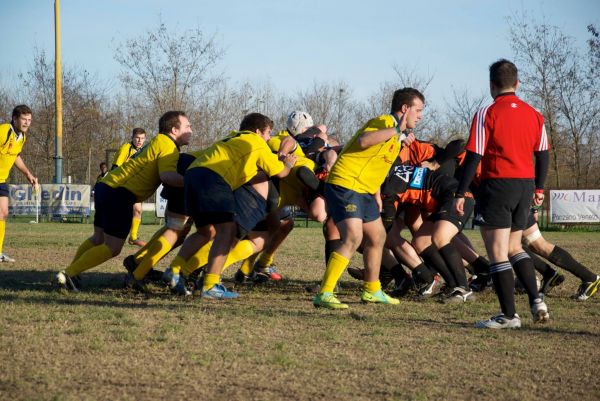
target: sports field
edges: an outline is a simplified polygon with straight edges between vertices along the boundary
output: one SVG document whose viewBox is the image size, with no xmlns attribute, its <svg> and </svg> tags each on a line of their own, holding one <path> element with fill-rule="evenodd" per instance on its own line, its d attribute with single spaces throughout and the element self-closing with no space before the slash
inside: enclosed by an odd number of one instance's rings
<svg viewBox="0 0 600 401">
<path fill-rule="evenodd" d="M 364 305 L 359 303 L 359 283 L 344 274 L 339 299 L 350 304 L 349 311 L 316 310 L 311 303 L 312 294 L 306 289 L 319 283 L 324 267 L 320 228 L 296 228 L 275 260 L 286 280 L 275 284 L 241 287 L 241 299 L 225 302 L 178 298 L 157 285 L 149 297 L 122 290 L 123 275 L 122 259 L 136 249 L 127 245 L 118 258 L 84 274 L 83 293 L 65 295 L 52 291 L 51 275 L 68 264 L 80 242 L 91 233 L 91 224 L 33 224 L 9 222 L 4 250 L 17 260 L 16 264 L 0 264 L 0 400 L 134 400 L 149 399 L 280 400 L 426 400 L 430 399 L 559 400 L 598 400 L 600 396 L 600 293 L 583 303 L 569 299 L 580 282 L 568 273 L 566 282 L 547 297 L 552 322 L 545 326 L 533 326 L 524 294 L 517 297 L 517 308 L 524 325 L 519 331 L 494 331 L 473 329 L 473 322 L 498 312 L 496 297 L 490 292 L 479 294 L 475 303 L 446 305 L 430 300 L 404 299 L 399 306 Z M 596 273 L 600 271 L 600 233 L 544 233 L 548 239 L 564 247 Z M 140 231 L 146 239 L 158 226 L 144 225 Z M 467 232 L 479 249 L 483 249 L 477 232 Z M 225 274 L 226 286 L 237 269 L 233 266 Z"/>
</svg>

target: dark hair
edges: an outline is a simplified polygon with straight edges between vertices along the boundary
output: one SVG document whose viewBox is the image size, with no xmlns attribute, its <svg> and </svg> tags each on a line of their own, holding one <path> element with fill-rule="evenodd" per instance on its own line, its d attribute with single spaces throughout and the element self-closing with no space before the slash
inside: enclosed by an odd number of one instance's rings
<svg viewBox="0 0 600 401">
<path fill-rule="evenodd" d="M 134 128 L 132 132 L 132 138 L 137 135 L 141 134 L 146 135 L 146 133 L 144 129 L 142 128 Z"/>
<path fill-rule="evenodd" d="M 12 114 L 12 118 L 13 120 L 20 117 L 22 115 L 32 114 L 32 110 L 26 105 L 18 105 L 13 109 Z"/>
<path fill-rule="evenodd" d="M 492 64 L 489 68 L 490 76 L 490 80 L 497 88 L 501 90 L 510 88 L 515 86 L 515 85 L 518 80 L 518 70 L 515 64 L 505 59 L 500 59 Z"/>
<path fill-rule="evenodd" d="M 258 128 L 258 130 L 263 131 L 268 128 L 272 128 L 274 124 L 272 120 L 268 117 L 262 114 L 258 113 L 250 113 L 244 117 L 240 125 L 239 131 L 250 131 L 255 132 Z"/>
<path fill-rule="evenodd" d="M 415 98 L 419 98 L 424 104 L 425 98 L 423 94 L 416 89 L 408 87 L 404 87 L 406 88 L 399 89 L 395 91 L 393 96 L 391 108 L 391 113 L 394 113 L 400 111 L 403 105 L 412 106 Z"/>
<path fill-rule="evenodd" d="M 180 128 L 180 123 L 179 118 L 180 116 L 187 117 L 183 111 L 168 111 L 161 116 L 159 120 L 159 133 L 167 134 L 171 132 L 172 128 Z"/>
<path fill-rule="evenodd" d="M 101 162 L 99 165 L 100 169 L 102 166 L 106 166 L 107 168 L 107 163 L 105 162 Z"/>
</svg>

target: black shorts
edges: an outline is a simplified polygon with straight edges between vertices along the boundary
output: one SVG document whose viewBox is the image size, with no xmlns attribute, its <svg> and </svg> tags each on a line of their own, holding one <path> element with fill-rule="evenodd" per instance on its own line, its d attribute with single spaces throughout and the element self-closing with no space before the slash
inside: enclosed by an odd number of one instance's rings
<svg viewBox="0 0 600 401">
<path fill-rule="evenodd" d="M 164 184 L 160 196 L 168 201 L 166 209 L 171 212 L 182 215 L 186 215 L 185 206 L 185 202 L 184 187 L 174 187 Z M 181 153 L 177 165 L 177 172 L 183 176 L 184 176 L 188 168 L 195 159 L 191 154 Z"/>
<path fill-rule="evenodd" d="M 458 228 L 460 233 L 464 227 L 469 218 L 473 212 L 475 203 L 474 199 L 470 197 L 465 197 L 464 208 L 463 207 L 464 213 L 461 217 L 457 213 L 454 206 L 454 198 L 447 198 L 442 204 L 438 205 L 437 209 L 428 219 L 434 222 L 442 220 L 450 222 Z"/>
<path fill-rule="evenodd" d="M 104 183 L 100 182 L 95 185 L 95 206 L 94 225 L 103 229 L 104 233 L 122 239 L 126 239 L 129 233 L 131 227 L 133 215 L 133 206 L 136 202 L 136 196 L 125 188 L 113 188 Z"/>
<path fill-rule="evenodd" d="M 515 230 L 521 230 L 526 227 L 528 215 L 530 212 L 534 190 L 534 183 L 533 179 L 488 179 L 482 181 L 476 201 L 474 223 L 485 227 L 498 228 L 511 228 Z"/>
<path fill-rule="evenodd" d="M 9 185 L 5 183 L 1 183 L 0 186 L 0 197 L 9 197 L 10 192 L 9 189 Z"/>
<path fill-rule="evenodd" d="M 209 169 L 200 167 L 196 167 L 187 171 L 184 178 L 184 194 L 186 215 L 192 217 L 197 227 L 202 227 L 209 224 L 219 224 L 234 221 L 235 207 L 235 200 L 232 189 L 226 181 L 218 174 Z"/>
<path fill-rule="evenodd" d="M 379 208 L 372 194 L 359 193 L 337 185 L 325 183 L 325 196 L 327 209 L 327 213 L 336 223 L 349 218 L 360 218 L 364 223 L 373 221 L 380 217 L 380 213 Z"/>
</svg>

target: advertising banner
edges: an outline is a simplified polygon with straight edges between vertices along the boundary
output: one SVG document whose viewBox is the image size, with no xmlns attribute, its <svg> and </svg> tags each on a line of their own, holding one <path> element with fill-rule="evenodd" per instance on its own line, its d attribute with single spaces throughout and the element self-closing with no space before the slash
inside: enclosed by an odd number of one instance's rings
<svg viewBox="0 0 600 401">
<path fill-rule="evenodd" d="M 550 223 L 600 223 L 600 190 L 550 190 Z"/>
<path fill-rule="evenodd" d="M 91 189 L 90 185 L 68 184 L 41 184 L 39 190 L 35 191 L 31 185 L 27 184 L 20 185 L 9 185 L 9 214 L 16 215 L 77 215 L 90 216 L 90 193 Z"/>
</svg>

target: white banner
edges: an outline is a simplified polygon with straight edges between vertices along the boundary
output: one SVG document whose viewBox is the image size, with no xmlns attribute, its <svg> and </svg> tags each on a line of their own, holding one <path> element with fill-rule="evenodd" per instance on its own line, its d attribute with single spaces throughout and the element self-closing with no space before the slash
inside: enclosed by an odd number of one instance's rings
<svg viewBox="0 0 600 401">
<path fill-rule="evenodd" d="M 79 215 L 90 216 L 90 193 L 91 189 L 90 185 L 64 184 L 41 184 L 39 193 L 35 193 L 31 185 L 27 184 L 20 185 L 9 185 L 9 214 L 14 215 L 27 215 L 32 216 L 38 213 L 44 215 Z"/>
<path fill-rule="evenodd" d="M 550 223 L 600 223 L 600 190 L 550 190 Z"/>
<path fill-rule="evenodd" d="M 155 209 L 156 217 L 159 218 L 164 218 L 167 204 L 167 200 L 161 197 L 160 194 L 163 188 L 163 187 L 162 183 L 158 188 L 156 192 L 155 201 Z"/>
</svg>

